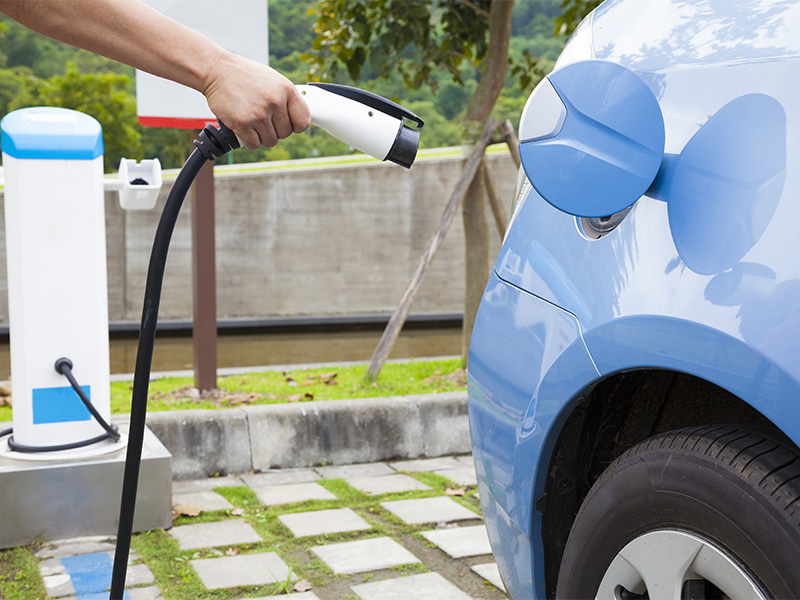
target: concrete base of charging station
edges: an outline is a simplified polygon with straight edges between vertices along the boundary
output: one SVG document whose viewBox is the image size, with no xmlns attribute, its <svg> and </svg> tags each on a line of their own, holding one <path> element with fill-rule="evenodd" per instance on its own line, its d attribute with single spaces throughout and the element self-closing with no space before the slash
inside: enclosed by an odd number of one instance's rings
<svg viewBox="0 0 800 600">
<path fill-rule="evenodd" d="M 0 453 L 0 549 L 31 543 L 35 540 L 50 540 L 93 535 L 112 535 L 117 533 L 126 448 L 92 459 L 66 461 L 35 462 L 12 459 Z M 145 433 L 133 531 L 172 527 L 172 487 L 171 454 L 148 428 Z M 128 424 L 114 419 L 122 434 L 127 435 Z"/>
</svg>

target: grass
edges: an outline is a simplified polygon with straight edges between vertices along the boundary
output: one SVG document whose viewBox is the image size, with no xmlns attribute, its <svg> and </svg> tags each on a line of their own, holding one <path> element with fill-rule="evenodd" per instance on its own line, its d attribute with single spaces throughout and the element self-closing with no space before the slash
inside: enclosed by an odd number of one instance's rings
<svg viewBox="0 0 800 600">
<path fill-rule="evenodd" d="M 275 371 L 259 372 L 218 378 L 219 391 L 207 393 L 198 396 L 191 377 L 159 379 L 150 383 L 148 411 L 230 408 L 249 405 L 372 397 L 383 397 L 456 391 L 466 390 L 466 374 L 459 358 L 430 360 L 421 359 L 408 362 L 390 362 L 384 366 L 377 381 L 369 383 L 363 380 L 368 365 L 364 364 L 296 370 L 287 372 Z M 111 382 L 111 412 L 117 414 L 130 412 L 132 382 Z M 0 422 L 12 420 L 12 407 L 4 404 L 0 396 Z"/>
<path fill-rule="evenodd" d="M 346 576 L 336 575 L 311 552 L 311 548 L 319 545 L 385 536 L 395 539 L 408 535 L 420 538 L 420 531 L 431 528 L 431 524 L 411 525 L 405 524 L 379 505 L 383 501 L 425 497 L 441 494 L 454 483 L 434 473 L 409 473 L 413 477 L 430 485 L 433 491 L 416 491 L 370 496 L 350 486 L 342 479 L 325 479 L 317 481 L 336 496 L 336 500 L 316 500 L 273 506 L 262 506 L 251 489 L 238 487 L 218 487 L 214 489 L 238 508 L 245 509 L 240 517 L 252 526 L 262 538 L 261 542 L 198 550 L 180 550 L 176 541 L 165 532 L 160 530 L 138 534 L 133 537 L 133 547 L 153 572 L 166 600 L 228 599 L 287 593 L 295 583 L 287 580 L 264 586 L 252 586 L 209 591 L 204 589 L 190 561 L 234 553 L 277 552 L 299 579 L 307 579 L 315 590 Z M 372 525 L 371 531 L 350 532 L 295 538 L 278 519 L 278 515 L 322 509 L 349 507 Z M 228 519 L 232 517 L 228 510 L 203 512 L 199 517 L 180 516 L 175 519 L 174 526 Z M 428 567 L 420 562 L 391 568 L 402 573 L 428 572 Z M 475 497 L 457 498 L 476 512 L 476 519 L 480 518 L 480 510 Z M 362 582 L 371 578 L 368 574 L 363 576 Z"/>
<path fill-rule="evenodd" d="M 335 575 L 311 550 L 313 546 L 384 536 L 399 540 L 408 536 L 422 540 L 421 531 L 431 528 L 431 524 L 407 525 L 380 505 L 384 501 L 426 497 L 444 494 L 447 488 L 455 487 L 454 482 L 434 473 L 408 473 L 431 487 L 432 491 L 412 491 L 370 496 L 352 487 L 343 479 L 323 479 L 317 481 L 337 497 L 331 500 L 316 500 L 273 506 L 261 505 L 252 489 L 245 487 L 218 487 L 214 490 L 224 496 L 244 514 L 236 515 L 252 526 L 262 539 L 258 542 L 194 550 L 181 550 L 176 540 L 163 530 L 156 530 L 133 535 L 132 546 L 141 559 L 151 570 L 166 600 L 232 600 L 238 598 L 285 594 L 294 587 L 294 581 L 285 578 L 272 584 L 208 590 L 204 587 L 191 562 L 225 555 L 277 552 L 299 579 L 307 579 L 316 590 L 343 579 L 356 583 L 367 581 L 374 575 Z M 47 597 L 38 569 L 38 561 L 33 555 L 37 544 L 0 551 L 0 594 L 4 600 L 29 600 Z M 328 509 L 349 507 L 371 524 L 372 530 L 296 538 L 278 519 L 279 515 L 303 511 Z M 174 526 L 231 519 L 230 510 L 205 511 L 196 517 L 176 516 Z M 427 572 L 430 568 L 424 563 L 414 563 L 390 568 L 396 572 L 407 574 Z M 475 518 L 479 520 L 481 511 L 471 488 L 465 498 L 453 498 L 475 511 Z"/>
<path fill-rule="evenodd" d="M 38 561 L 33 555 L 31 547 L 19 547 L 6 550 L 0 550 L 0 595 L 5 600 L 28 600 L 36 598 L 45 598 L 47 594 L 38 570 Z"/>
<path fill-rule="evenodd" d="M 296 370 L 286 372 L 272 371 L 222 377 L 218 378 L 219 391 L 199 395 L 192 390 L 193 378 L 164 378 L 150 383 L 148 411 L 228 408 L 247 405 L 370 397 L 378 397 L 458 391 L 466 389 L 466 375 L 461 368 L 460 358 L 433 360 L 419 360 L 403 363 L 390 363 L 385 365 L 377 381 L 372 383 L 364 381 L 367 364 Z M 112 382 L 111 387 L 111 406 L 113 414 L 129 412 L 131 391 L 131 382 Z M 4 408 L 0 407 L 0 421 L 4 416 Z"/>
</svg>

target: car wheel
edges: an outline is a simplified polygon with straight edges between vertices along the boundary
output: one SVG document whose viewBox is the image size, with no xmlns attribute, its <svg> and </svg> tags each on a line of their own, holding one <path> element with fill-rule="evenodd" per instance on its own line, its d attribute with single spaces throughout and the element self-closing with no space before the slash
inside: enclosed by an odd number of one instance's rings
<svg viewBox="0 0 800 600">
<path fill-rule="evenodd" d="M 795 448 L 787 441 L 751 428 L 722 425 L 678 430 L 656 436 L 633 447 L 616 459 L 593 485 L 577 514 L 565 549 L 558 578 L 556 597 L 563 599 L 597 598 L 602 600 L 748 598 L 800 598 L 800 458 Z"/>
</svg>

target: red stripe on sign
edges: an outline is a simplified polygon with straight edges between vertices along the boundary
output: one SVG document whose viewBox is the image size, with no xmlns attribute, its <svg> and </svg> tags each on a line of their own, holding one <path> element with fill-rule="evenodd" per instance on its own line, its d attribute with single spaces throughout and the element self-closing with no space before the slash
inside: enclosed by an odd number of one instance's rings
<svg viewBox="0 0 800 600">
<path fill-rule="evenodd" d="M 213 119 L 183 118 L 175 117 L 155 117 L 138 115 L 138 120 L 139 124 L 145 127 L 174 128 L 187 129 L 203 129 L 206 125 L 210 123 L 217 127 L 217 121 Z"/>
</svg>

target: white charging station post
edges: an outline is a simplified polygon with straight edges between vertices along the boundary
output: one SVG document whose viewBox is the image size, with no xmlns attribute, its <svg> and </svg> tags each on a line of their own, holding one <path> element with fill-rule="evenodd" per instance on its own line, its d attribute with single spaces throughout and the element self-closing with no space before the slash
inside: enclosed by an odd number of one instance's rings
<svg viewBox="0 0 800 600">
<path fill-rule="evenodd" d="M 7 258 L 14 441 L 21 445 L 40 447 L 80 442 L 104 434 L 63 375 L 56 372 L 53 364 L 62 356 L 73 361 L 73 374 L 103 419 L 110 422 L 109 351 L 102 130 L 98 121 L 87 115 L 67 109 L 38 107 L 16 111 L 6 116 L 0 125 L 5 176 L 5 222 Z"/>
</svg>

